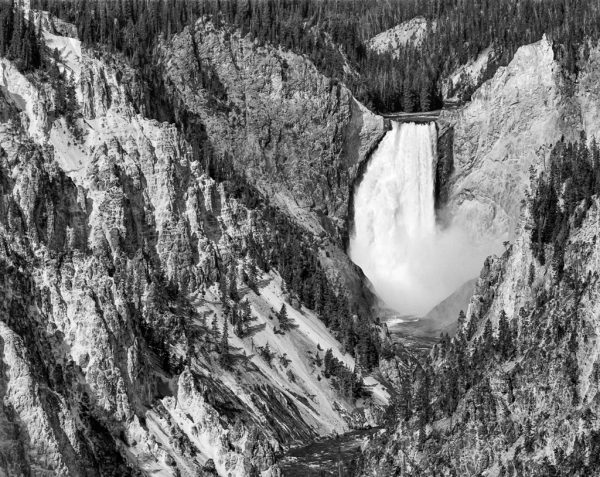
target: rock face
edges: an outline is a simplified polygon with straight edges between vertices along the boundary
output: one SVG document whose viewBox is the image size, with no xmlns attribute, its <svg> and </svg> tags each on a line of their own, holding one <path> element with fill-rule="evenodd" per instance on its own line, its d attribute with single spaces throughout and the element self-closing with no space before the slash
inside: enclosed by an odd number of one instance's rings
<svg viewBox="0 0 600 477">
<path fill-rule="evenodd" d="M 416 17 L 379 34 L 372 38 L 367 43 L 367 47 L 372 50 L 378 53 L 392 53 L 396 52 L 407 45 L 419 46 L 430 32 L 435 30 L 435 22 L 432 23 L 423 17 Z"/>
<path fill-rule="evenodd" d="M 497 59 L 498 53 L 494 48 L 488 47 L 478 55 L 478 57 L 459 67 L 446 78 L 443 80 L 441 91 L 443 99 L 445 103 L 454 103 L 469 99 L 470 95 L 487 79 L 488 75 L 492 73 L 494 68 L 494 64 Z"/>
<path fill-rule="evenodd" d="M 508 67 L 499 69 L 495 76 L 478 90 L 469 104 L 459 110 L 444 112 L 440 120 L 444 126 L 448 122 L 453 131 L 453 160 L 454 168 L 447 207 L 454 221 L 482 240 L 508 238 L 515 229 L 524 192 L 528 186 L 530 166 L 542 167 L 553 144 L 566 132 L 571 132 L 572 128 L 563 122 L 565 104 L 560 88 L 560 70 L 554 58 L 551 44 L 545 39 L 538 43 L 520 48 Z"/>
<path fill-rule="evenodd" d="M 530 168 L 538 169 L 543 167 L 554 144 L 563 137 L 574 138 L 585 123 L 581 121 L 577 99 L 568 94 L 568 81 L 554 57 L 552 44 L 545 38 L 537 43 L 521 47 L 508 66 L 499 68 L 493 78 L 482 85 L 474 94 L 470 103 L 456 110 L 444 111 L 440 118 L 440 129 L 452 131 L 453 172 L 445 185 L 448 213 L 456 224 L 481 241 L 492 241 L 498 244 L 513 236 L 521 209 L 521 201 L 529 185 Z M 593 116 L 595 111 L 586 100 L 586 116 Z"/>
<path fill-rule="evenodd" d="M 193 29 L 187 29 L 163 48 L 165 73 L 172 84 L 176 95 L 205 125 L 208 138 L 217 152 L 231 156 L 236 168 L 245 171 L 250 180 L 298 218 L 301 224 L 316 232 L 325 230 L 338 238 L 345 225 L 349 191 L 359 164 L 384 131 L 382 118 L 371 113 L 354 99 L 345 87 L 321 75 L 310 61 L 301 56 L 268 46 L 259 46 L 234 30 L 216 29 L 212 23 L 200 20 Z M 216 103 L 208 101 L 207 84 L 220 91 L 221 102 Z M 213 81 L 201 84 L 202 71 L 210 71 Z"/>
<path fill-rule="evenodd" d="M 0 357 L 0 473 L 12 475 L 138 475 L 142 472 L 166 475 L 279 475 L 276 462 L 284 444 L 366 423 L 388 399 L 379 383 L 368 377 L 376 392 L 359 421 L 355 405 L 339 396 L 320 372 L 318 350 L 333 348 L 334 355 L 352 369 L 355 363 L 317 317 L 287 294 L 276 271 L 258 273 L 256 290 L 241 284 L 254 267 L 246 253 L 250 237 L 257 242 L 276 231 L 256 212 L 232 197 L 193 160 L 192 146 L 174 125 L 151 120 L 137 113 L 135 102 L 142 88 L 136 73 L 118 58 L 81 48 L 78 41 L 52 32 L 43 35 L 62 55 L 62 66 L 76 82 L 79 118 L 74 125 L 52 115 L 57 94 L 34 75 L 22 76 L 7 59 L 0 62 Z M 333 141 L 340 155 L 303 155 L 303 164 L 292 164 L 279 175 L 299 178 L 298 187 L 279 191 L 287 199 L 309 193 L 305 178 L 312 177 L 311 160 L 327 169 L 327 159 L 345 162 L 348 178 L 361 153 L 356 139 L 376 134 L 380 121 L 365 111 L 340 87 L 331 86 L 330 103 L 311 105 L 322 113 L 320 125 L 303 124 Z M 253 319 L 252 334 L 241 339 L 228 332 L 232 363 L 225 366 L 219 356 L 228 314 L 225 298 L 217 285 L 230 266 Z M 247 124 L 252 152 L 265 136 L 251 118 L 271 114 L 268 97 L 285 105 L 296 95 L 307 100 L 310 94 L 285 86 L 283 97 L 270 88 L 279 82 L 274 72 L 273 81 L 257 92 Z M 232 110 L 207 121 L 214 136 L 222 125 L 223 147 L 240 154 L 244 147 L 241 137 L 229 138 L 241 117 Z M 255 70 L 283 71 L 267 50 L 252 53 L 251 45 L 240 47 Z M 299 147 L 289 139 L 304 132 L 296 128 L 283 147 L 285 154 L 238 156 L 241 161 L 269 157 L 264 172 Z M 298 328 L 285 334 L 275 332 L 274 312 L 284 304 Z M 342 210 L 342 181 L 326 191 L 327 180 L 317 194 L 329 195 L 327 207 Z M 257 354 L 268 344 L 274 356 L 270 364 Z M 206 31 L 207 43 L 222 41 L 220 33 Z M 338 116 L 326 116 L 331 107 L 345 104 Z M 288 56 L 313 74 L 310 64 Z M 332 148 L 314 138 L 313 148 Z M 341 153 L 348 146 L 356 155 Z"/>
<path fill-rule="evenodd" d="M 444 160 L 451 156 L 452 172 L 444 179 L 444 174 L 439 174 L 440 205 L 445 204 L 455 223 L 470 230 L 472 235 L 483 240 L 494 239 L 497 243 L 512 236 L 519 218 L 521 203 L 530 181 L 530 167 L 539 170 L 545 166 L 552 147 L 563 137 L 568 140 L 577 140 L 580 131 L 585 131 L 588 138 L 597 137 L 600 132 L 600 94 L 596 80 L 600 70 L 598 48 L 591 49 L 589 56 L 582 64 L 577 81 L 565 74 L 555 59 L 551 42 L 545 36 L 541 41 L 519 48 L 509 66 L 499 68 L 493 78 L 486 82 L 473 94 L 472 101 L 462 107 L 443 111 L 439 121 L 442 143 L 439 151 L 446 151 Z"/>
<path fill-rule="evenodd" d="M 344 86 L 321 75 L 310 61 L 301 56 L 268 46 L 259 46 L 241 35 L 239 31 L 215 27 L 211 22 L 199 20 L 194 27 L 185 30 L 163 46 L 162 59 L 165 81 L 177 103 L 183 105 L 189 117 L 197 122 L 211 147 L 217 163 L 230 161 L 233 168 L 312 234 L 320 236 L 324 251 L 322 261 L 330 279 L 341 290 L 346 290 L 348 300 L 366 310 L 374 300 L 359 269 L 350 261 L 344 252 L 347 236 L 347 217 L 351 191 L 361 163 L 385 132 L 384 120 L 358 103 Z"/>
</svg>

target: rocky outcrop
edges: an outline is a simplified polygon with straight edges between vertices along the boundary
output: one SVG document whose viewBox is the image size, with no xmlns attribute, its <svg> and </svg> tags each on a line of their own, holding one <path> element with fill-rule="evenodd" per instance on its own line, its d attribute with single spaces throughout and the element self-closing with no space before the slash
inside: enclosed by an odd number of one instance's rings
<svg viewBox="0 0 600 477">
<path fill-rule="evenodd" d="M 187 29 L 163 47 L 165 73 L 182 103 L 203 121 L 209 141 L 220 154 L 229 154 L 236 168 L 245 172 L 248 179 L 296 217 L 301 225 L 316 233 L 325 230 L 337 238 L 344 227 L 350 187 L 360 162 L 383 131 L 383 119 L 373 114 L 355 100 L 344 86 L 320 74 L 315 66 L 304 57 L 269 46 L 259 46 L 235 30 L 216 29 L 211 22 L 199 20 L 194 29 Z M 211 78 L 202 80 L 203 73 Z M 211 101 L 216 95 L 218 102 Z"/>
<path fill-rule="evenodd" d="M 346 87 L 320 74 L 314 64 L 304 57 L 268 45 L 259 46 L 236 30 L 225 27 L 216 28 L 210 21 L 199 20 L 194 27 L 187 29 L 162 46 L 162 64 L 166 83 L 174 100 L 198 125 L 197 134 L 203 134 L 217 162 L 229 164 L 252 185 L 268 197 L 270 202 L 283 210 L 312 235 L 318 236 L 324 250 L 322 261 L 331 283 L 355 305 L 366 311 L 374 300 L 359 270 L 345 254 L 348 206 L 353 185 L 361 164 L 384 133 L 384 121 L 355 100 Z"/>
<path fill-rule="evenodd" d="M 436 25 L 435 21 L 429 21 L 423 17 L 415 17 L 379 34 L 367 41 L 366 47 L 378 53 L 390 53 L 394 56 L 400 50 L 407 45 L 418 47 L 431 32 L 435 31 Z"/>
<path fill-rule="evenodd" d="M 453 171 L 447 184 L 447 208 L 453 222 L 481 241 L 490 241 L 498 243 L 513 236 L 520 213 L 522 200 L 529 185 L 530 168 L 539 169 L 543 167 L 554 144 L 562 138 L 575 138 L 579 129 L 585 127 L 580 120 L 579 108 L 568 90 L 568 81 L 555 58 L 551 42 L 545 37 L 540 42 L 519 48 L 509 66 L 499 68 L 493 78 L 482 85 L 474 94 L 470 103 L 458 109 L 443 111 L 439 121 L 442 129 L 451 128 L 452 140 Z M 589 107 L 589 117 L 594 114 Z"/>
<path fill-rule="evenodd" d="M 529 170 L 531 166 L 538 167 L 543 165 L 554 143 L 564 134 L 571 131 L 570 125 L 563 123 L 565 102 L 560 90 L 560 69 L 554 57 L 551 43 L 545 39 L 538 43 L 520 48 L 512 61 L 506 68 L 502 68 L 474 94 L 471 102 L 461 109 L 443 112 L 439 122 L 452 124 L 453 134 L 453 157 L 454 171 L 450 180 L 451 184 L 447 206 L 454 222 L 482 240 L 508 238 L 514 232 L 519 213 L 522 199 L 529 182 Z"/>
<path fill-rule="evenodd" d="M 474 59 L 465 64 L 460 66 L 442 81 L 441 93 L 445 104 L 449 105 L 463 102 L 471 99 L 471 95 L 494 73 L 498 66 L 498 61 L 499 53 L 496 48 L 490 46 L 484 50 Z"/>
</svg>

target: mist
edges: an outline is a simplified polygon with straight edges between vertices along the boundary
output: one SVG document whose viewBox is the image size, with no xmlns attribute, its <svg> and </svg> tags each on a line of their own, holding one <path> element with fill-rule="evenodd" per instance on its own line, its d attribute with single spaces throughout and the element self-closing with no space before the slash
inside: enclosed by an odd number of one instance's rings
<svg viewBox="0 0 600 477">
<path fill-rule="evenodd" d="M 434 196 L 434 179 L 437 154 L 437 133 L 435 124 L 393 123 L 393 129 L 388 132 L 371 158 L 363 177 L 354 194 L 354 226 L 350 241 L 349 254 L 353 261 L 360 266 L 371 282 L 377 295 L 390 307 L 404 315 L 422 316 L 453 292 L 465 282 L 478 274 L 485 257 L 498 248 L 497 244 L 475 242 L 468 233 L 456 225 L 443 229 L 436 224 Z"/>
</svg>

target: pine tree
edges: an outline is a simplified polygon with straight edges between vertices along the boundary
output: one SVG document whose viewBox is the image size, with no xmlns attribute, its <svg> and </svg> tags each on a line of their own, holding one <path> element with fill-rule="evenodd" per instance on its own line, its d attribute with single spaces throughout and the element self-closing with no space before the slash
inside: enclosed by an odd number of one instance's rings
<svg viewBox="0 0 600 477">
<path fill-rule="evenodd" d="M 225 275 L 222 271 L 219 275 L 219 290 L 221 299 L 225 301 L 227 299 L 228 295 L 228 289 L 226 280 Z"/>
<path fill-rule="evenodd" d="M 360 398 L 363 392 L 364 383 L 361 375 L 360 375 L 355 368 L 352 373 L 352 377 L 351 381 L 352 385 L 351 390 L 351 396 L 354 398 Z"/>
<path fill-rule="evenodd" d="M 398 410 L 400 418 L 408 421 L 412 415 L 412 383 L 407 374 L 402 374 L 400 385 L 398 391 Z"/>
<path fill-rule="evenodd" d="M 416 394 L 414 398 L 415 406 L 415 412 L 418 418 L 418 422 L 422 425 L 426 425 L 431 415 L 430 390 L 430 386 L 429 379 L 425 371 L 421 375 L 417 385 Z"/>
<path fill-rule="evenodd" d="M 237 285 L 237 277 L 236 268 L 234 264 L 232 264 L 229 271 L 229 275 L 228 280 L 229 290 L 228 294 L 230 298 L 234 301 L 239 301 L 239 295 Z"/>
<path fill-rule="evenodd" d="M 471 315 L 471 316 L 467 325 L 466 334 L 466 339 L 470 341 L 474 336 L 476 332 L 476 328 L 475 317 Z"/>
<path fill-rule="evenodd" d="M 229 367 L 231 363 L 231 357 L 229 352 L 228 335 L 228 319 L 224 320 L 223 331 L 221 338 L 220 349 L 220 356 L 219 361 L 222 367 Z"/>
<path fill-rule="evenodd" d="M 326 378 L 329 378 L 333 373 L 334 375 L 333 363 L 333 359 L 334 361 L 333 353 L 331 349 L 328 349 L 325 354 L 323 362 L 324 364 L 324 369 L 323 373 Z"/>
<path fill-rule="evenodd" d="M 262 358 L 271 366 L 273 355 L 272 351 L 271 351 L 269 343 L 267 342 L 264 347 L 259 347 L 259 353 Z"/>
<path fill-rule="evenodd" d="M 407 84 L 404 87 L 404 94 L 402 102 L 403 111 L 410 113 L 414 112 L 415 108 L 415 103 L 414 94 L 411 88 Z"/>
<path fill-rule="evenodd" d="M 504 310 L 501 310 L 499 319 L 498 336 L 498 348 L 502 356 L 507 357 L 512 351 L 512 334 L 510 326 L 508 322 L 506 314 Z"/>
<path fill-rule="evenodd" d="M 494 348 L 494 342 L 493 331 L 492 327 L 491 320 L 487 319 L 482 336 L 484 349 L 487 354 Z"/>
<path fill-rule="evenodd" d="M 73 78 L 73 74 L 67 76 L 66 80 L 65 91 L 65 116 L 67 123 L 71 127 L 75 125 L 76 114 L 78 107 L 76 92 Z"/>
<path fill-rule="evenodd" d="M 458 327 L 459 331 L 463 326 L 466 320 L 466 318 L 465 314 L 463 310 L 460 310 L 458 318 Z"/>
<path fill-rule="evenodd" d="M 530 287 L 533 283 L 535 279 L 535 267 L 533 263 L 531 263 L 529 269 L 528 280 L 528 284 Z"/>
<path fill-rule="evenodd" d="M 280 328 L 283 331 L 289 331 L 295 327 L 294 322 L 288 315 L 286 305 L 282 303 L 282 306 L 280 310 L 277 314 L 278 319 Z"/>
<path fill-rule="evenodd" d="M 228 320 L 224 320 L 223 331 L 221 336 L 221 340 L 220 349 L 221 353 L 227 353 L 229 349 L 228 342 Z"/>
<path fill-rule="evenodd" d="M 432 106 L 430 86 L 427 82 L 424 82 L 420 92 L 420 111 L 430 111 Z"/>
<path fill-rule="evenodd" d="M 248 265 L 247 278 L 247 284 L 249 288 L 257 294 L 260 294 L 257 283 L 257 275 L 258 275 L 255 262 L 251 260 Z"/>
</svg>

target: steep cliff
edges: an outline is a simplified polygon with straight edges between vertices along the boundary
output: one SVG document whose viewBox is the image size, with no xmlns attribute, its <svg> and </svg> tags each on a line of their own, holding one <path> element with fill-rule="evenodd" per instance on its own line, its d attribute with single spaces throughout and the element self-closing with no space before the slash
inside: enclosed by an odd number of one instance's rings
<svg viewBox="0 0 600 477">
<path fill-rule="evenodd" d="M 249 179 L 297 217 L 303 225 L 316 232 L 326 230 L 334 236 L 344 228 L 350 187 L 360 162 L 383 133 L 383 118 L 374 115 L 356 101 L 344 86 L 322 75 L 310 61 L 296 54 L 269 46 L 257 46 L 237 30 L 226 27 L 216 28 L 211 22 L 201 20 L 163 46 L 165 73 L 177 95 L 190 111 L 198 115 L 206 126 L 207 137 L 218 152 L 231 154 L 235 167 L 246 172 Z M 221 101 L 217 103 L 209 101 L 212 92 L 198 82 L 205 71 L 211 71 L 213 89 L 219 89 Z"/>
<path fill-rule="evenodd" d="M 78 40 L 44 29 L 43 40 L 59 53 L 58 67 L 74 85 L 75 111 L 71 120 L 58 114 L 59 93 L 36 72 L 23 76 L 8 60 L 0 59 L 0 263 L 1 411 L 0 468 L 9 475 L 138 475 L 142 472 L 169 475 L 278 475 L 276 462 L 284 444 L 374 422 L 388 395 L 374 378 L 363 377 L 373 396 L 357 401 L 343 397 L 323 374 L 319 354 L 328 349 L 351 370 L 355 362 L 315 314 L 301 305 L 297 297 L 284 287 L 276 267 L 260 270 L 251 251 L 253 244 L 268 244 L 282 233 L 264 217 L 265 209 L 251 209 L 208 175 L 193 157 L 192 145 L 175 125 L 144 118 L 137 103 L 144 87 L 139 75 L 119 58 L 83 48 Z M 284 332 L 276 312 L 285 304 L 293 326 Z M 346 96 L 348 120 L 364 113 L 351 97 Z"/>
<path fill-rule="evenodd" d="M 366 309 L 374 298 L 364 284 L 362 275 L 344 253 L 349 197 L 361 163 L 384 132 L 384 118 L 375 115 L 354 99 L 346 87 L 322 75 L 310 61 L 302 56 L 267 45 L 259 46 L 235 29 L 224 26 L 217 28 L 209 21 L 201 20 L 162 45 L 159 61 L 169 93 L 191 119 L 200 124 L 192 134 L 203 134 L 210 147 L 211 160 L 217 164 L 229 164 L 309 233 L 319 236 L 325 253 L 321 259 L 331 281 L 342 290 L 350 301 Z"/>
<path fill-rule="evenodd" d="M 559 64 L 555 59 L 551 42 L 544 37 L 540 42 L 519 48 L 509 66 L 499 68 L 493 78 L 486 82 L 473 94 L 472 101 L 461 108 L 443 111 L 439 119 L 441 131 L 452 130 L 452 148 L 453 170 L 444 191 L 448 214 L 456 225 L 469 231 L 470 235 L 482 241 L 490 240 L 498 244 L 512 236 L 518 220 L 524 193 L 529 183 L 530 167 L 542 168 L 554 144 L 563 137 L 574 138 L 585 125 L 580 121 L 579 106 L 569 91 L 569 79 L 565 77 Z"/>
</svg>

